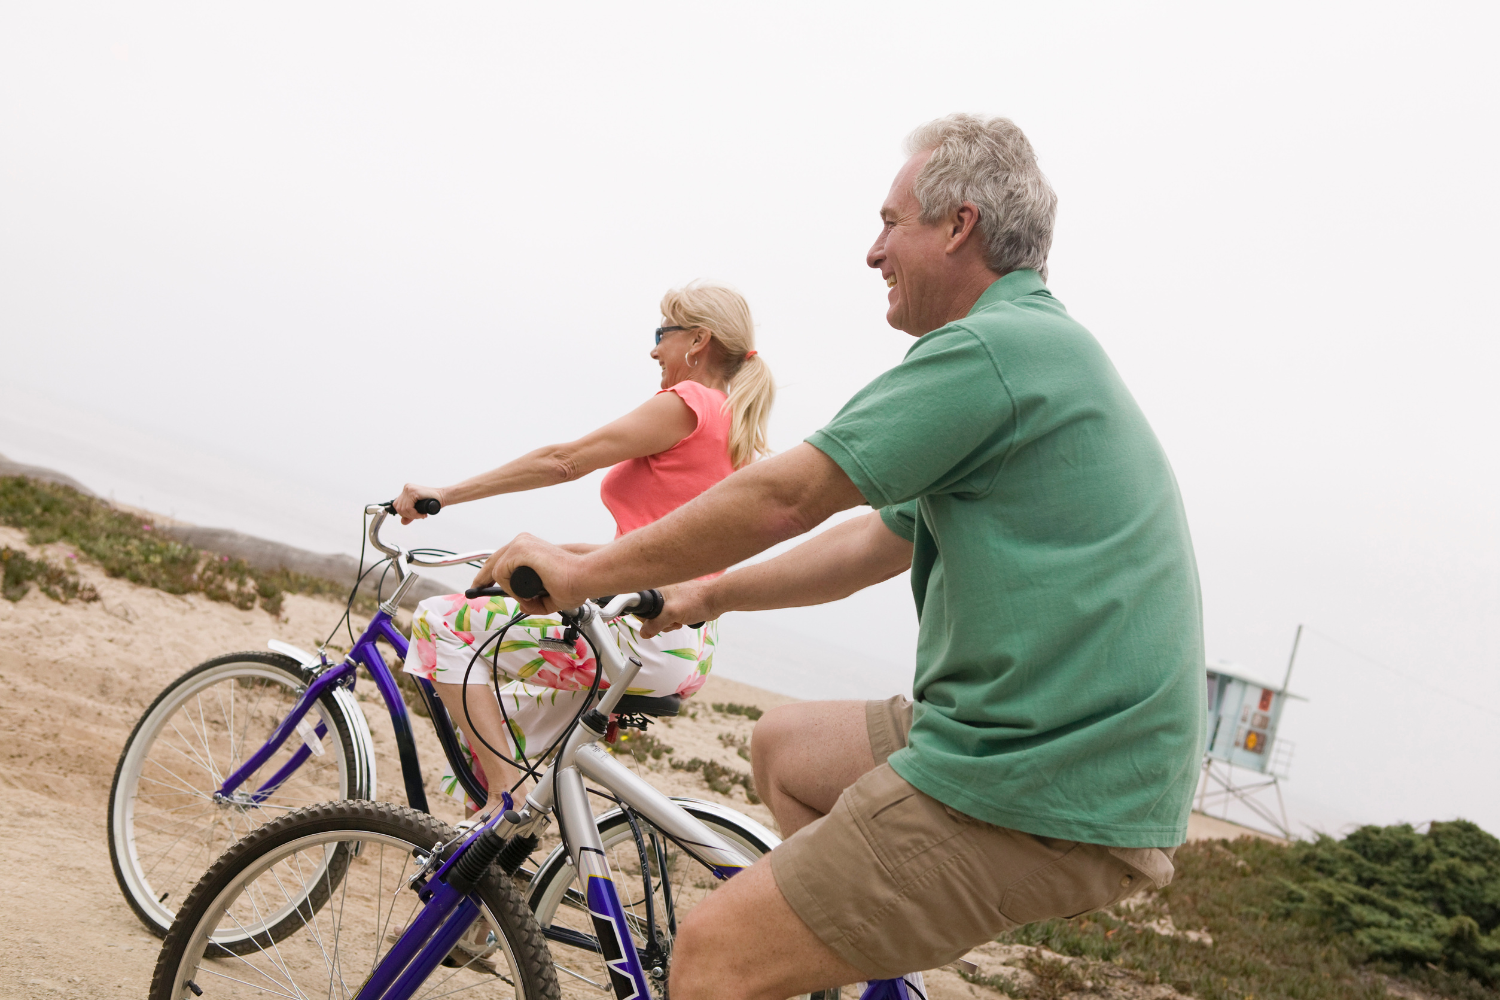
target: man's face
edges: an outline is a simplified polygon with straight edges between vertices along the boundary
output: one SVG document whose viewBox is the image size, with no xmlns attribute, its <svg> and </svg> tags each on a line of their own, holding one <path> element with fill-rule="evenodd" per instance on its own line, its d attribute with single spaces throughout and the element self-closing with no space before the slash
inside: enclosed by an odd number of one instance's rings
<svg viewBox="0 0 1500 1000">
<path fill-rule="evenodd" d="M 882 230 L 867 255 L 867 265 L 879 270 L 889 286 L 887 320 L 891 326 L 914 336 L 920 336 L 946 323 L 950 296 L 946 287 L 946 246 L 950 235 L 945 221 L 929 224 L 920 222 L 920 207 L 913 191 L 914 181 L 931 154 L 930 150 L 915 154 L 899 172 L 881 209 Z"/>
</svg>

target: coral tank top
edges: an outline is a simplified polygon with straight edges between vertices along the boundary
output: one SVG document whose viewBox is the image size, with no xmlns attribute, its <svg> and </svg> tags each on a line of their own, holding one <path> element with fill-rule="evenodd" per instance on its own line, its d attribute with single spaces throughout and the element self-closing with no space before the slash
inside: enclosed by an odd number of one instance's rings
<svg viewBox="0 0 1500 1000">
<path fill-rule="evenodd" d="M 604 478 L 599 491 L 603 502 L 617 522 L 617 538 L 655 521 L 691 500 L 733 472 L 728 452 L 731 416 L 725 408 L 726 394 L 686 379 L 661 392 L 674 392 L 692 409 L 697 418 L 697 427 L 673 447 L 653 455 L 628 460 L 613 466 Z"/>
</svg>

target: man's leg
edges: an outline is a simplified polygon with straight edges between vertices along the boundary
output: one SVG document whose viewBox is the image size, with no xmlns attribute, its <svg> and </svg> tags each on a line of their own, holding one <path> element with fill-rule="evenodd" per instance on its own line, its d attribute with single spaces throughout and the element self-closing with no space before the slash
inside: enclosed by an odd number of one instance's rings
<svg viewBox="0 0 1500 1000">
<path fill-rule="evenodd" d="M 876 765 L 864 701 L 819 701 L 787 704 L 770 710 L 754 726 L 751 748 L 755 788 L 773 813 L 784 839 L 830 811 L 843 790 Z"/>
<path fill-rule="evenodd" d="M 768 857 L 764 857 L 753 866 L 732 878 L 694 907 L 682 925 L 674 942 L 669 991 L 674 1000 L 779 1000 L 820 989 L 864 980 L 865 976 L 826 946 L 793 911 L 777 887 Z"/>
</svg>

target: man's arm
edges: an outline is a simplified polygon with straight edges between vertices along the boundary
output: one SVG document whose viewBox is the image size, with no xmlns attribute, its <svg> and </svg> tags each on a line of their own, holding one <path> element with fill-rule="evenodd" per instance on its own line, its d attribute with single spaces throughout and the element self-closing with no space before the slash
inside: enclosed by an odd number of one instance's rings
<svg viewBox="0 0 1500 1000">
<path fill-rule="evenodd" d="M 710 581 L 691 581 L 665 589 L 666 605 L 660 617 L 643 623 L 642 635 L 646 637 L 690 623 L 715 619 L 728 612 L 814 605 L 836 601 L 909 569 L 914 545 L 889 529 L 877 511 L 842 523 L 774 559 L 737 570 Z"/>
<path fill-rule="evenodd" d="M 864 503 L 864 498 L 843 470 L 823 452 L 805 443 L 777 456 L 755 463 L 731 475 L 689 503 L 656 522 L 588 554 L 572 554 L 524 533 L 492 555 L 475 579 L 475 587 L 495 582 L 509 589 L 509 577 L 517 566 L 530 566 L 538 572 L 550 597 L 522 604 L 531 614 L 573 607 L 592 596 L 630 591 L 686 580 L 721 570 L 787 539 L 803 534 L 835 513 Z"/>
</svg>

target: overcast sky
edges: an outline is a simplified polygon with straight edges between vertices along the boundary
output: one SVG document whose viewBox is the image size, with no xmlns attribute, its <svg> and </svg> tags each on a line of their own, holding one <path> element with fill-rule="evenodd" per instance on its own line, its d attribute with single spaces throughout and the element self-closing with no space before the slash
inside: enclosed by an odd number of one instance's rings
<svg viewBox="0 0 1500 1000">
<path fill-rule="evenodd" d="M 902 357 L 910 339 L 884 325 L 884 283 L 863 264 L 906 132 L 950 110 L 1007 114 L 1027 131 L 1061 200 L 1050 287 L 1108 351 L 1160 436 L 1182 485 L 1203 579 L 1208 653 L 1280 680 L 1297 623 L 1309 624 L 1292 687 L 1313 699 L 1287 710 L 1282 735 L 1298 744 L 1288 791 L 1294 820 L 1318 826 L 1469 816 L 1500 832 L 1500 672 L 1495 275 L 1500 211 L 1493 9 L 1475 5 L 1029 5 L 865 3 L 851 5 L 399 5 L 5 4 L 0 17 L 0 454 L 61 468 L 122 500 L 327 551 L 357 548 L 360 505 L 392 496 L 406 480 L 449 483 L 542 444 L 575 437 L 643 401 L 658 377 L 648 352 L 662 291 L 702 276 L 734 284 L 752 303 L 761 351 L 780 381 L 772 444 L 784 450 L 828 420 L 854 391 Z M 835 607 L 726 619 L 725 672 L 796 694 L 850 697 L 908 689 L 916 622 L 904 577 Z M 560 541 L 610 537 L 595 478 L 455 509 L 408 537 L 451 547 L 490 547 L 522 529 Z"/>
</svg>

